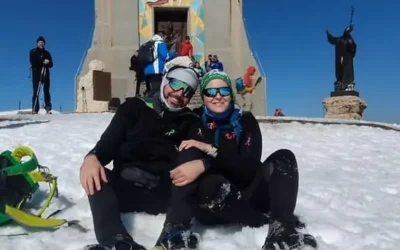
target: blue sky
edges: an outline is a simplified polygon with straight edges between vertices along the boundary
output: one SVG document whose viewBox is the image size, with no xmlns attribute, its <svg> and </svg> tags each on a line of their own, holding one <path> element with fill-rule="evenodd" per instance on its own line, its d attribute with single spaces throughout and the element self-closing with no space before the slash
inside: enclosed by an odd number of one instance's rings
<svg viewBox="0 0 400 250">
<path fill-rule="evenodd" d="M 398 97 L 400 92 L 399 70 L 400 62 L 400 20 L 399 15 L 400 1 L 386 0 L 381 2 L 356 0 L 351 1 L 285 0 L 244 0 L 244 13 L 251 46 L 258 55 L 268 78 L 268 115 L 272 114 L 275 108 L 281 107 L 287 116 L 323 117 L 322 102 L 333 89 L 334 75 L 334 48 L 326 40 L 325 29 L 336 35 L 340 35 L 349 21 L 350 5 L 355 6 L 354 27 L 353 35 L 358 45 L 358 53 L 355 59 L 356 88 L 369 106 L 364 113 L 366 120 L 400 123 L 400 101 Z M 30 49 L 36 46 L 36 38 L 40 35 L 45 36 L 48 50 L 52 53 L 55 65 L 51 73 L 52 77 L 51 91 L 54 109 L 59 109 L 61 105 L 63 111 L 72 111 L 74 98 L 74 78 L 83 54 L 90 44 L 94 19 L 94 1 L 89 0 L 51 1 L 14 0 L 4 2 L 0 11 L 0 28 L 2 36 L 0 40 L 0 78 L 2 93 L 0 100 L 0 110 L 17 109 L 20 100 L 24 108 L 29 108 L 32 91 L 29 69 L 28 54 Z"/>
</svg>

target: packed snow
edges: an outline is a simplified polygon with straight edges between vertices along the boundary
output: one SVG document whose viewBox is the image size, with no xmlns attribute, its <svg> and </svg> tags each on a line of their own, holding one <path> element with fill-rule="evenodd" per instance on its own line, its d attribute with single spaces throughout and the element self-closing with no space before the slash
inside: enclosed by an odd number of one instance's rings
<svg viewBox="0 0 400 250">
<path fill-rule="evenodd" d="M 307 231 L 316 236 L 321 250 L 398 250 L 400 246 L 400 167 L 400 133 L 396 131 L 345 125 L 317 125 L 293 123 L 285 124 L 263 124 L 261 126 L 263 134 L 263 159 L 276 150 L 282 148 L 288 148 L 294 151 L 298 159 L 300 175 L 300 187 L 296 211 L 307 224 Z M 60 209 L 65 210 L 55 217 L 73 220 L 80 220 L 81 225 L 91 230 L 84 234 L 73 228 L 62 228 L 54 232 L 29 230 L 15 224 L 0 227 L 0 235 L 26 233 L 30 236 L 0 236 L 2 250 L 49 249 L 78 250 L 86 244 L 95 242 L 91 215 L 86 196 L 79 182 L 79 170 L 83 157 L 93 146 L 111 119 L 111 114 L 68 114 L 63 115 L 41 116 L 48 121 L 38 122 L 39 116 L 35 116 L 36 121 L 22 121 L 0 122 L 0 151 L 11 149 L 21 145 L 31 146 L 42 165 L 50 167 L 52 173 L 58 176 L 60 197 L 54 200 L 47 213 Z M 256 229 L 232 227 L 223 227 L 211 228 L 197 227 L 202 237 L 202 249 L 253 250 L 261 249 L 269 226 Z M 165 215 L 153 216 L 142 214 L 123 214 L 123 220 L 135 239 L 151 249 L 159 234 Z M 43 186 L 41 190 L 46 191 L 47 186 Z"/>
<path fill-rule="evenodd" d="M 22 109 L 20 110 L 4 111 L 0 112 L 0 118 L 2 118 L 2 116 L 11 115 L 17 115 L 19 111 L 20 112 L 25 112 L 25 113 L 33 111 L 30 109 Z M 46 114 L 46 110 L 44 109 L 40 109 L 38 113 L 38 114 L 42 115 Z M 54 110 L 52 110 L 52 113 L 54 114 L 58 114 L 61 112 Z"/>
<path fill-rule="evenodd" d="M 338 124 L 359 125 L 367 125 L 376 126 L 376 125 L 384 127 L 390 129 L 399 130 L 400 132 L 400 124 L 393 123 L 391 124 L 380 122 L 376 122 L 360 120 L 356 120 L 336 119 L 318 118 L 300 117 L 292 117 L 288 116 L 280 117 L 271 117 L 257 116 L 256 118 L 261 121 L 278 121 L 280 120 L 281 122 L 286 121 L 310 122 L 326 124 Z"/>
</svg>

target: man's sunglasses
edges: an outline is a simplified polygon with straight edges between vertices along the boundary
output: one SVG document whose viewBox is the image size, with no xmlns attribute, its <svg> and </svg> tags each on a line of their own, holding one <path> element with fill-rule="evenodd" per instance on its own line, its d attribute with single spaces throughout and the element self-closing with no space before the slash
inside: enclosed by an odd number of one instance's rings
<svg viewBox="0 0 400 250">
<path fill-rule="evenodd" d="M 195 92 L 195 90 L 184 82 L 181 81 L 177 79 L 172 78 L 169 82 L 169 85 L 173 91 L 178 91 L 183 90 L 183 93 L 184 97 L 192 97 Z"/>
<path fill-rule="evenodd" d="M 220 88 L 207 88 L 203 90 L 203 95 L 207 96 L 208 97 L 216 97 L 218 93 L 219 93 L 221 97 L 224 97 L 231 96 L 232 92 L 231 88 L 227 87 L 222 87 Z"/>
</svg>

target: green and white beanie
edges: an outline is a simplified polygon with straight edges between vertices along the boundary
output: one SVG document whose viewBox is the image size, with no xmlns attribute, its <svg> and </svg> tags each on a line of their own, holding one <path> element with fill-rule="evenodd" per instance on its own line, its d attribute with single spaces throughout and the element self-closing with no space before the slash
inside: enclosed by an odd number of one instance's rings
<svg viewBox="0 0 400 250">
<path fill-rule="evenodd" d="M 211 81 L 218 79 L 223 81 L 227 84 L 230 89 L 231 87 L 231 96 L 233 103 L 235 100 L 235 96 L 234 91 L 232 87 L 232 83 L 230 78 L 225 72 L 214 69 L 205 74 L 203 77 L 200 85 L 201 97 L 203 100 L 203 94 L 202 94 L 204 90 Z"/>
</svg>

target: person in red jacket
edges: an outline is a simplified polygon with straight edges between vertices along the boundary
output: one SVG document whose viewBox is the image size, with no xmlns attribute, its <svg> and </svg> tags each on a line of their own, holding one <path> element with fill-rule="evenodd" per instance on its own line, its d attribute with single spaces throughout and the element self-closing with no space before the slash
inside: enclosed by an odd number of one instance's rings
<svg viewBox="0 0 400 250">
<path fill-rule="evenodd" d="M 187 35 L 185 39 L 182 43 L 180 47 L 179 56 L 187 56 L 192 59 L 193 59 L 193 46 L 190 41 L 190 37 L 188 36 Z"/>
</svg>

